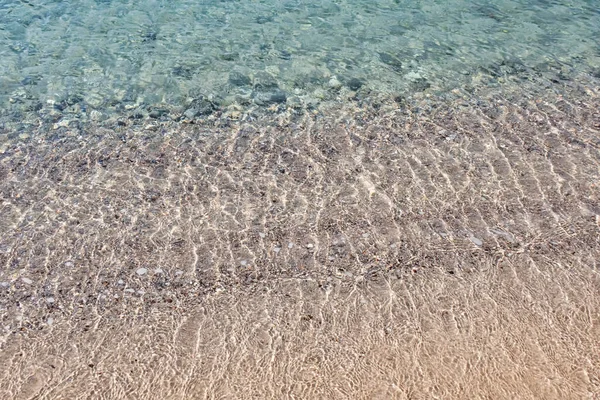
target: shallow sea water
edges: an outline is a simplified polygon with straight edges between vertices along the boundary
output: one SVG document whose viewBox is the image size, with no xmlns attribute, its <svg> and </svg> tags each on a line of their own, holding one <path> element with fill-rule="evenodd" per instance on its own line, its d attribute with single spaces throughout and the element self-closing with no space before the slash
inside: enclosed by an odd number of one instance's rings
<svg viewBox="0 0 600 400">
<path fill-rule="evenodd" d="M 600 399 L 600 115 L 600 6 L 594 1 L 247 1 L 0 1 L 0 399 Z"/>
<path fill-rule="evenodd" d="M 392 97 L 405 97 L 414 92 L 427 91 L 437 93 L 471 85 L 498 85 L 506 75 L 514 75 L 530 69 L 554 79 L 568 79 L 577 73 L 599 73 L 600 13 L 596 2 L 590 0 L 560 1 L 532 0 L 502 1 L 445 1 L 425 2 L 409 0 L 349 1 L 128 1 L 110 0 L 54 1 L 2 1 L 0 17 L 0 80 L 0 101 L 3 113 L 21 120 L 24 112 L 52 113 L 58 109 L 71 117 L 86 118 L 95 109 L 107 116 L 125 112 L 146 114 L 156 108 L 159 117 L 172 116 L 165 111 L 175 108 L 173 118 L 190 108 L 189 117 L 204 116 L 218 109 L 237 106 L 282 104 L 298 107 L 314 107 L 325 101 L 340 101 L 346 91 L 370 91 Z M 202 106 L 189 107 L 192 102 L 203 98 Z"/>
</svg>

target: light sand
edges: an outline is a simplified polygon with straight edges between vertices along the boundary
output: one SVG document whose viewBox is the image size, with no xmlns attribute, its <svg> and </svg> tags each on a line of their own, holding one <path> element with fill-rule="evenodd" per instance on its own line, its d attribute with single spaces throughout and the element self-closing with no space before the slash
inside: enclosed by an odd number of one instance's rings
<svg viewBox="0 0 600 400">
<path fill-rule="evenodd" d="M 529 90 L 501 96 L 492 93 L 468 100 L 425 100 L 405 108 L 389 105 L 332 111 L 325 115 L 287 119 L 279 115 L 223 127 L 160 125 L 152 130 L 129 127 L 91 130 L 83 137 L 47 132 L 8 146 L 0 159 L 0 244 L 2 328 L 0 363 L 0 398 L 5 399 L 264 399 L 599 399 L 600 393 L 600 103 L 597 86 L 573 84 L 562 96 Z"/>
</svg>

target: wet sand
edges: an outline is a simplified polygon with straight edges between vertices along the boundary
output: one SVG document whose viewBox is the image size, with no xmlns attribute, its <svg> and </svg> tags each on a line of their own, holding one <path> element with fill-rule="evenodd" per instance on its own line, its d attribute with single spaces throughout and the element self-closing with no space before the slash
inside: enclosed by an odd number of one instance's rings
<svg viewBox="0 0 600 400">
<path fill-rule="evenodd" d="M 480 398 L 600 399 L 600 160 L 600 91 L 596 80 L 574 81 L 557 88 L 522 87 L 434 98 L 424 96 L 410 104 L 382 103 L 359 104 L 296 116 L 276 112 L 243 121 L 212 120 L 197 124 L 146 122 L 140 126 L 88 127 L 78 133 L 67 127 L 43 128 L 20 140 L 3 131 L 0 160 L 0 295 L 1 305 L 0 398 L 13 399 L 230 399 L 421 399 Z"/>
</svg>

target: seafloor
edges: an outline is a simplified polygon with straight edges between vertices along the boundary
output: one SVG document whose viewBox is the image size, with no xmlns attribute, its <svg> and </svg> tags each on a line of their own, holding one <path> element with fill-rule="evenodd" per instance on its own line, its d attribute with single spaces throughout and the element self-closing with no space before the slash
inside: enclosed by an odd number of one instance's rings
<svg viewBox="0 0 600 400">
<path fill-rule="evenodd" d="M 524 79 L 493 88 L 456 91 L 437 97 L 423 92 L 408 100 L 354 98 L 340 105 L 299 112 L 280 104 L 258 113 L 218 114 L 195 121 L 128 119 L 79 124 L 39 122 L 18 133 L 6 127 L 0 134 L 0 399 L 442 399 L 487 398 L 597 399 L 600 395 L 600 86 L 594 76 L 580 76 L 550 84 Z"/>
</svg>

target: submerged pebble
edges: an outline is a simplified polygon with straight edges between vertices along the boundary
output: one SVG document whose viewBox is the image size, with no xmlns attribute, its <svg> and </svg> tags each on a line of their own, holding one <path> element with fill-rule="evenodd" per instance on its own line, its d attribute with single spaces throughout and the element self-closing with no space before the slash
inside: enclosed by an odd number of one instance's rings
<svg viewBox="0 0 600 400">
<path fill-rule="evenodd" d="M 201 116 L 207 116 L 213 113 L 217 108 L 215 104 L 211 101 L 203 97 L 194 100 L 187 109 L 184 113 L 184 116 L 189 119 Z"/>
<path fill-rule="evenodd" d="M 347 87 L 352 90 L 355 91 L 361 88 L 364 84 L 360 79 L 356 78 L 352 78 L 346 82 Z"/>
<path fill-rule="evenodd" d="M 169 112 L 168 110 L 164 109 L 154 109 L 149 113 L 149 117 L 156 119 L 160 118 L 163 116 L 168 114 Z"/>
<path fill-rule="evenodd" d="M 90 113 L 90 119 L 93 121 L 99 121 L 102 119 L 103 115 L 100 111 L 94 110 L 93 109 Z"/>
<path fill-rule="evenodd" d="M 379 58 L 381 62 L 391 67 L 392 69 L 393 70 L 397 72 L 401 72 L 402 68 L 402 64 L 400 60 L 394 56 L 388 53 L 381 52 L 377 54 L 379 54 Z"/>
<path fill-rule="evenodd" d="M 268 92 L 266 91 L 273 91 L 279 89 L 279 86 L 276 78 L 271 74 L 264 71 L 260 71 L 255 74 L 254 79 L 254 87 L 256 90 Z"/>
<path fill-rule="evenodd" d="M 228 81 L 231 85 L 238 86 L 250 86 L 251 84 L 251 79 L 247 76 L 239 72 L 234 71 L 229 74 Z"/>
<path fill-rule="evenodd" d="M 284 103 L 287 101 L 287 94 L 281 90 L 277 90 L 272 92 L 263 92 L 257 91 L 253 93 L 254 100 L 256 104 L 263 106 L 268 106 L 268 105 Z"/>
<path fill-rule="evenodd" d="M 328 83 L 328 86 L 333 89 L 337 89 L 341 88 L 342 84 L 337 78 L 335 76 L 331 78 Z"/>
</svg>

